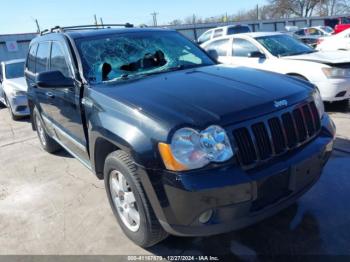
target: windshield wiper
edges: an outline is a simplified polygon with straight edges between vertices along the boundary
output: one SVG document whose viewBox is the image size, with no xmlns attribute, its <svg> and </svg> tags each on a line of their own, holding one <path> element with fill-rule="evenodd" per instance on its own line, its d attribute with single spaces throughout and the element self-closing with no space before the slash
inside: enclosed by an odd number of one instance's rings
<svg viewBox="0 0 350 262">
<path fill-rule="evenodd" d="M 317 52 L 317 50 L 307 50 L 309 51 L 296 52 L 292 53 L 292 52 L 290 53 L 280 54 L 279 57 L 286 56 L 292 56 L 306 54 Z"/>
<path fill-rule="evenodd" d="M 145 77 L 169 72 L 176 71 L 193 68 L 204 66 L 206 65 L 176 65 L 178 66 L 171 67 L 164 70 L 161 70 L 150 72 L 135 74 L 124 74 L 120 76 L 109 80 L 103 81 L 103 82 L 107 83 L 109 82 L 124 81 L 136 79 Z"/>
<path fill-rule="evenodd" d="M 206 66 L 202 64 L 186 65 L 180 64 L 182 65 L 179 65 L 162 70 L 151 72 L 140 74 L 146 76 L 159 74 L 164 73 L 175 71 L 183 70 L 188 69 L 199 67 Z"/>
</svg>

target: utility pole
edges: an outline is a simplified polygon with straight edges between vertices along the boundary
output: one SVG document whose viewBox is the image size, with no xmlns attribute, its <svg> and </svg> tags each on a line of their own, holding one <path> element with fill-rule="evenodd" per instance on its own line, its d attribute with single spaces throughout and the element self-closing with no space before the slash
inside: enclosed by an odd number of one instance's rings
<svg viewBox="0 0 350 262">
<path fill-rule="evenodd" d="M 37 32 L 40 33 L 41 31 L 38 20 L 36 19 L 34 19 L 37 29 Z"/>
<path fill-rule="evenodd" d="M 100 17 L 100 22 L 103 28 L 104 28 L 104 25 L 102 17 Z"/>
<path fill-rule="evenodd" d="M 96 14 L 95 13 L 94 18 L 95 24 L 97 27 L 98 23 Z"/>
<path fill-rule="evenodd" d="M 159 14 L 154 11 L 155 12 L 151 13 L 151 15 L 153 18 L 153 24 L 155 28 L 157 25 L 157 15 Z"/>
<path fill-rule="evenodd" d="M 259 5 L 257 4 L 256 8 L 256 12 L 257 20 L 259 20 Z"/>
</svg>

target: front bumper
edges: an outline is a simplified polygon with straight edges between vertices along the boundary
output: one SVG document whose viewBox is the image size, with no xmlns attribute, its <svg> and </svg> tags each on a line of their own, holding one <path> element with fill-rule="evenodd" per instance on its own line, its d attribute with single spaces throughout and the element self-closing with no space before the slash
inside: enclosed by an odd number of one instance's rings
<svg viewBox="0 0 350 262">
<path fill-rule="evenodd" d="M 238 165 L 229 164 L 216 168 L 181 173 L 175 173 L 163 170 L 162 171 L 139 169 L 139 173 L 145 190 L 158 219 L 165 230 L 171 234 L 183 236 L 204 236 L 222 233 L 241 228 L 257 222 L 278 212 L 294 202 L 310 188 L 320 177 L 323 167 L 328 160 L 332 150 L 335 133 L 335 127 L 326 114 L 322 120 L 322 129 L 319 136 L 301 148 L 282 156 L 266 166 L 246 171 L 242 170 Z M 199 222 L 200 215 L 211 209 L 214 213 L 208 223 L 203 224 Z"/>
<path fill-rule="evenodd" d="M 11 106 L 12 111 L 15 116 L 27 116 L 31 113 L 30 112 L 28 105 L 28 101 L 27 96 L 16 96 L 12 97 L 9 97 L 9 102 Z"/>
<path fill-rule="evenodd" d="M 316 82 L 313 83 L 319 88 L 323 100 L 329 102 L 340 101 L 348 99 L 350 99 L 350 78 L 345 78 L 341 79 L 328 79 L 324 81 Z"/>
</svg>

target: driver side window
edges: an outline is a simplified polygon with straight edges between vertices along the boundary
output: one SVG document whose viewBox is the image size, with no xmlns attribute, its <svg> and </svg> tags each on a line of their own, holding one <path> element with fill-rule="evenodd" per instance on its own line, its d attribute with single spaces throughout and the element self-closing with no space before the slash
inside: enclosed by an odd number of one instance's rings
<svg viewBox="0 0 350 262">
<path fill-rule="evenodd" d="M 66 77 L 71 77 L 70 69 L 69 69 L 65 56 L 64 52 L 62 49 L 60 44 L 56 42 L 53 42 L 52 45 L 50 59 L 50 71 L 59 71 Z"/>
<path fill-rule="evenodd" d="M 233 42 L 233 56 L 244 57 L 249 57 L 249 54 L 253 52 L 260 52 L 260 51 L 255 45 L 248 41 L 243 39 L 237 38 L 235 38 Z"/>
</svg>

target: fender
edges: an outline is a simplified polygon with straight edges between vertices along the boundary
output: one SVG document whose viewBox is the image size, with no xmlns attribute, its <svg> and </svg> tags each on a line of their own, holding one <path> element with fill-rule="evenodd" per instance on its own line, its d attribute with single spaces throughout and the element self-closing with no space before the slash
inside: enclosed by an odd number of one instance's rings
<svg viewBox="0 0 350 262">
<path fill-rule="evenodd" d="M 84 106 L 86 114 L 90 156 L 92 168 L 99 178 L 102 171 L 98 164 L 99 154 L 106 154 L 118 149 L 120 149 L 131 155 L 137 165 L 155 169 L 161 168 L 160 163 L 157 152 L 157 142 L 154 137 L 166 139 L 169 131 L 161 129 L 157 122 L 139 110 L 107 97 L 90 89 L 86 89 Z M 98 147 L 100 142 L 103 142 L 102 149 Z M 110 147 L 109 151 L 106 147 Z"/>
</svg>

